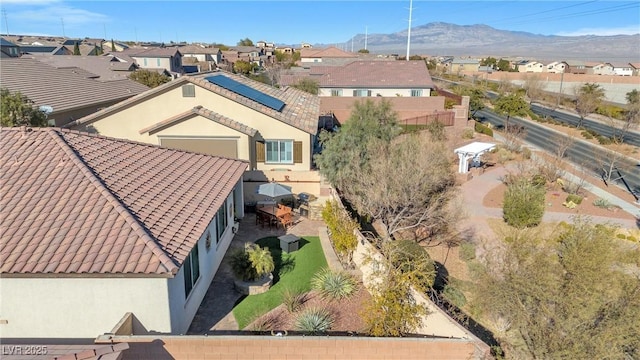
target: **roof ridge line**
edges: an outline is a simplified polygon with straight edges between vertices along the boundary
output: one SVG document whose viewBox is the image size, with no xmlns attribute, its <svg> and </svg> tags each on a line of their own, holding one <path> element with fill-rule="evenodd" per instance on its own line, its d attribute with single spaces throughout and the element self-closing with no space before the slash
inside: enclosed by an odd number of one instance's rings
<svg viewBox="0 0 640 360">
<path fill-rule="evenodd" d="M 61 149 L 80 170 L 85 176 L 98 190 L 114 208 L 120 214 L 124 217 L 134 231 L 151 251 L 157 256 L 164 267 L 170 272 L 175 275 L 179 269 L 177 265 L 145 229 L 140 223 L 131 213 L 89 168 L 85 162 L 80 157 L 70 146 L 64 139 L 60 131 L 53 129 L 48 129 L 48 132 Z"/>
</svg>

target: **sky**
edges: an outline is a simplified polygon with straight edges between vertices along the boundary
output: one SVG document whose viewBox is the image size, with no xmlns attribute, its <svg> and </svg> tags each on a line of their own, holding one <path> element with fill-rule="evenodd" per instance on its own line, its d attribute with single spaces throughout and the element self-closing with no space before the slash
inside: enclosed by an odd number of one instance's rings
<svg viewBox="0 0 640 360">
<path fill-rule="evenodd" d="M 71 38 L 100 38 L 126 41 L 199 42 L 235 45 L 241 39 L 248 38 L 255 42 L 264 41 L 297 46 L 301 43 L 337 45 L 350 42 L 351 37 L 361 34 L 386 34 L 406 30 L 409 24 L 410 0 L 376 1 L 340 1 L 310 0 L 266 1 L 84 1 L 40 0 L 1 0 L 0 33 L 63 36 Z M 502 30 L 522 31 L 545 35 L 607 35 L 640 33 L 640 1 L 632 1 L 443 1 L 413 0 L 411 20 L 414 27 L 433 22 L 445 22 L 460 25 L 484 24 Z"/>
</svg>

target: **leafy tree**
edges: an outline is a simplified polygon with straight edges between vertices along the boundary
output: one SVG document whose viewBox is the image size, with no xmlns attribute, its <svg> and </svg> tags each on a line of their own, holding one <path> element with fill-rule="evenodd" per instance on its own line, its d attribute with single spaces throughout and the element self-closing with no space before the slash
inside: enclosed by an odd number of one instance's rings
<svg viewBox="0 0 640 360">
<path fill-rule="evenodd" d="M 627 108 L 625 113 L 625 117 L 621 124 L 615 128 L 617 133 L 613 138 L 619 139 L 621 143 L 625 136 L 630 130 L 638 127 L 640 123 L 640 93 L 636 88 L 626 94 L 627 104 Z"/>
<path fill-rule="evenodd" d="M 153 88 L 163 84 L 171 81 L 170 77 L 159 73 L 154 71 L 147 70 L 141 69 L 143 70 L 137 70 L 130 74 L 129 77 L 132 80 L 142 84 L 151 88 Z"/>
<path fill-rule="evenodd" d="M 1 104 L 0 108 L 1 118 L 1 125 L 7 127 L 26 126 L 39 127 L 43 127 L 47 126 L 47 122 L 46 115 L 41 111 L 35 108 L 34 107 L 34 102 L 19 92 L 11 94 L 9 90 L 3 87 L 0 91 Z"/>
<path fill-rule="evenodd" d="M 482 59 L 480 62 L 480 65 L 484 66 L 488 66 L 494 68 L 496 68 L 497 64 L 497 59 L 492 57 L 487 57 L 486 59 Z"/>
<path fill-rule="evenodd" d="M 116 48 L 115 43 L 113 39 L 111 39 L 111 52 L 116 52 Z"/>
<path fill-rule="evenodd" d="M 474 305 L 495 330 L 500 341 L 513 358 L 554 359 L 637 359 L 640 355 L 640 282 L 638 278 L 640 255 L 638 248 L 630 246 L 615 238 L 615 229 L 600 225 L 594 225 L 586 219 L 577 218 L 569 225 L 563 223 L 551 231 L 540 229 L 531 229 L 515 231 L 507 237 L 505 250 L 488 254 L 486 268 L 477 276 L 474 294 Z"/>
<path fill-rule="evenodd" d="M 575 93 L 576 98 L 575 103 L 575 109 L 580 117 L 577 127 L 581 128 L 585 116 L 594 112 L 604 99 L 605 95 L 604 89 L 598 83 L 586 83 L 581 86 L 576 88 Z"/>
<path fill-rule="evenodd" d="M 244 39 L 239 40 L 237 44 L 239 46 L 254 46 L 254 44 L 252 40 L 251 41 L 248 37 Z"/>
<path fill-rule="evenodd" d="M 427 68 L 429 71 L 433 71 L 436 70 L 437 66 L 437 60 L 435 59 L 428 59 L 430 60 L 426 60 Z"/>
<path fill-rule="evenodd" d="M 544 214 L 545 206 L 545 195 L 546 191 L 543 186 L 535 185 L 528 179 L 520 178 L 509 184 L 504 194 L 503 211 L 504 220 L 510 225 L 517 228 L 531 227 L 539 225 Z"/>
<path fill-rule="evenodd" d="M 526 90 L 526 96 L 529 97 L 531 103 L 536 100 L 540 99 L 542 95 L 544 87 L 544 84 L 541 78 L 537 75 L 528 75 L 525 79 L 523 88 Z"/>
<path fill-rule="evenodd" d="M 422 272 L 425 268 L 419 263 L 413 263 L 414 259 L 410 256 L 403 256 L 397 253 L 403 252 L 402 246 L 394 246 L 393 241 L 383 244 L 382 252 L 383 256 L 378 259 L 369 258 L 364 261 L 372 263 L 373 270 L 371 274 L 373 287 L 368 304 L 363 308 L 362 315 L 366 325 L 368 333 L 373 336 L 392 336 L 396 337 L 414 333 L 422 324 L 422 320 L 429 312 L 425 305 L 418 304 L 412 292 L 412 284 L 418 292 L 424 292 L 428 289 L 422 285 L 426 283 L 415 280 L 424 279 Z"/>
<path fill-rule="evenodd" d="M 499 71 L 510 71 L 511 69 L 511 65 L 509 61 L 505 59 L 501 59 L 497 62 L 496 67 Z"/>
<path fill-rule="evenodd" d="M 81 55 L 79 47 L 79 43 L 77 41 L 74 43 L 74 47 L 73 54 L 74 56 L 78 56 Z"/>
<path fill-rule="evenodd" d="M 474 117 L 477 111 L 483 110 L 485 107 L 486 94 L 485 94 L 484 90 L 476 86 L 472 87 L 466 86 L 457 86 L 452 89 L 455 94 L 462 96 L 469 96 L 470 100 L 469 107 L 469 117 Z"/>
<path fill-rule="evenodd" d="M 409 60 L 423 60 L 423 58 L 419 55 L 411 55 L 409 58 Z"/>
<path fill-rule="evenodd" d="M 363 53 L 367 54 L 371 52 L 367 49 L 360 49 L 359 48 L 358 53 Z"/>
<path fill-rule="evenodd" d="M 233 68 L 234 72 L 242 74 L 247 75 L 251 73 L 255 70 L 256 66 L 254 63 L 248 62 L 243 60 L 239 60 L 234 63 Z"/>
<path fill-rule="evenodd" d="M 301 90 L 313 95 L 318 95 L 319 89 L 319 84 L 317 80 L 310 78 L 306 77 L 299 80 L 299 81 L 292 85 L 293 87 Z"/>
<path fill-rule="evenodd" d="M 506 95 L 502 95 L 497 98 L 494 103 L 494 108 L 495 112 L 506 117 L 505 127 L 505 131 L 510 132 L 509 121 L 512 116 L 523 116 L 527 115 L 530 108 L 526 101 L 518 94 L 508 94 Z"/>
<path fill-rule="evenodd" d="M 355 220 L 351 218 L 348 212 L 344 209 L 340 207 L 336 201 L 327 201 L 322 211 L 322 217 L 326 224 L 331 234 L 330 239 L 336 252 L 342 257 L 346 257 L 346 262 L 351 265 L 353 254 L 358 244 L 358 240 L 355 234 L 355 231 L 360 229 L 359 225 Z"/>
</svg>

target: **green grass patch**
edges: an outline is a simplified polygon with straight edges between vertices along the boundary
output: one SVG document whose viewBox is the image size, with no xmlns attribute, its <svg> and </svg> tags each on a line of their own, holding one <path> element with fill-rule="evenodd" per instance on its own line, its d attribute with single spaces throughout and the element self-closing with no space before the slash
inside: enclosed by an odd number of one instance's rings
<svg viewBox="0 0 640 360">
<path fill-rule="evenodd" d="M 300 239 L 300 249 L 291 253 L 282 253 L 278 237 L 268 237 L 255 241 L 259 246 L 269 248 L 273 257 L 275 265 L 274 276 L 274 283 L 269 291 L 262 294 L 247 296 L 233 308 L 233 314 L 239 325 L 239 329 L 243 329 L 255 319 L 283 303 L 283 294 L 285 289 L 298 289 L 306 293 L 311 290 L 311 279 L 316 272 L 328 265 L 322 250 L 319 237 L 304 237 Z"/>
</svg>

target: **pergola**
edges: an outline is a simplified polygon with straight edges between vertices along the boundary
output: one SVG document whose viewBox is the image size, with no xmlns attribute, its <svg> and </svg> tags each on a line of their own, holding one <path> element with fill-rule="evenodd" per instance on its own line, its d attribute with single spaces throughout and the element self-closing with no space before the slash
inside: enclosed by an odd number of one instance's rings
<svg viewBox="0 0 640 360">
<path fill-rule="evenodd" d="M 454 152 L 458 155 L 459 159 L 459 164 L 458 173 L 467 173 L 469 166 L 469 159 L 478 159 L 480 155 L 494 148 L 496 144 L 480 142 L 474 142 L 459 148 L 455 149 Z"/>
</svg>

